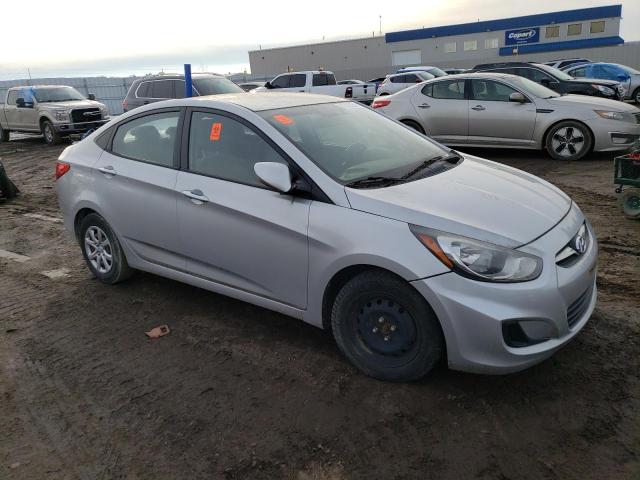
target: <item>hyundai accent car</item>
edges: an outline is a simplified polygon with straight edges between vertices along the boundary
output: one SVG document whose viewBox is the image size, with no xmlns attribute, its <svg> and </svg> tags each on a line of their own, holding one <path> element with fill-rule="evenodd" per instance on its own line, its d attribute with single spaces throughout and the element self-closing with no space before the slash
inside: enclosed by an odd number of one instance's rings
<svg viewBox="0 0 640 480">
<path fill-rule="evenodd" d="M 377 98 L 372 105 L 379 111 L 449 146 L 461 146 L 544 149 L 556 160 L 579 160 L 591 152 L 619 151 L 630 149 L 640 138 L 640 109 L 622 102 L 583 95 L 562 95 L 523 77 L 505 74 L 484 72 L 459 75 L 431 80 L 392 95 Z"/>
<path fill-rule="evenodd" d="M 75 237 L 90 271 L 106 285 L 123 281 L 137 268 L 265 307 L 331 331 L 342 353 L 362 372 L 385 381 L 409 381 L 425 376 L 443 356 L 453 369 L 475 372 L 504 373 L 520 370 L 546 359 L 578 334 L 588 321 L 596 302 L 597 245 L 593 229 L 576 204 L 557 188 L 529 174 L 483 159 L 457 153 L 359 103 L 318 94 L 235 94 L 164 101 L 128 112 L 62 153 L 56 167 L 58 197 L 66 228 Z"/>
</svg>

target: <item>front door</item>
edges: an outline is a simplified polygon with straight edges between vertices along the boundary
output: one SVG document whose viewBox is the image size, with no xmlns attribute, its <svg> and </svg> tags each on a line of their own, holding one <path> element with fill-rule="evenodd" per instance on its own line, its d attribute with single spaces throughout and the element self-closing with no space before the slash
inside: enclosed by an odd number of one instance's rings
<svg viewBox="0 0 640 480">
<path fill-rule="evenodd" d="M 435 82 L 429 82 L 421 89 L 416 92 L 412 98 L 412 103 L 419 117 L 427 135 L 445 144 L 463 144 L 467 142 L 469 122 L 469 102 L 465 96 L 465 80 L 442 80 Z"/>
<path fill-rule="evenodd" d="M 179 110 L 156 111 L 152 114 L 144 114 L 118 126 L 113 138 L 111 148 L 103 152 L 94 169 L 95 188 L 102 201 L 103 214 L 124 243 L 141 259 L 159 265 L 184 271 L 185 261 L 179 252 L 176 218 L 177 195 L 174 188 L 177 180 L 179 160 Z"/>
<path fill-rule="evenodd" d="M 472 88 L 469 105 L 469 142 L 496 145 L 530 146 L 533 142 L 533 134 L 537 115 L 535 104 L 528 99 L 526 103 L 510 102 L 510 95 L 518 91 L 501 82 L 487 79 L 473 79 L 471 82 Z"/>
<path fill-rule="evenodd" d="M 307 299 L 308 245 L 307 232 L 310 200 L 280 193 L 265 187 L 255 175 L 254 166 L 257 162 L 287 162 L 253 127 L 230 115 L 206 110 L 194 110 L 187 116 L 188 139 L 187 168 L 179 173 L 176 188 L 178 195 L 178 224 L 182 251 L 187 260 L 187 269 L 192 274 L 225 285 L 299 308 L 305 308 Z"/>
</svg>

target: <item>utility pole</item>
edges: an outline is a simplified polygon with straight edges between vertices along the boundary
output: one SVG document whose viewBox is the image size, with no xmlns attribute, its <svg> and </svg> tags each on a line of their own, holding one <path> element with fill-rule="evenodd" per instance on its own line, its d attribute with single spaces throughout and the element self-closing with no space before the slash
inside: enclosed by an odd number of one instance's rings
<svg viewBox="0 0 640 480">
<path fill-rule="evenodd" d="M 382 17 L 383 16 L 379 15 L 379 33 L 381 37 L 382 35 Z"/>
</svg>

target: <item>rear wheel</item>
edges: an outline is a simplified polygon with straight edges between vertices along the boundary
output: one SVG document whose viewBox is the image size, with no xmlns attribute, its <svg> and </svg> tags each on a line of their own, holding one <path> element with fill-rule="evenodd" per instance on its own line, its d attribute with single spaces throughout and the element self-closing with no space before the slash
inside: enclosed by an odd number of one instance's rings
<svg viewBox="0 0 640 480">
<path fill-rule="evenodd" d="M 630 188 L 623 190 L 619 198 L 619 203 L 626 217 L 632 219 L 640 219 L 640 188 Z"/>
<path fill-rule="evenodd" d="M 563 121 L 552 127 L 548 133 L 545 142 L 546 148 L 549 153 L 554 159 L 571 161 L 580 159 L 587 155 L 591 149 L 593 144 L 593 139 L 590 131 L 584 124 L 574 121 Z"/>
<path fill-rule="evenodd" d="M 414 121 L 410 120 L 402 120 L 401 123 L 423 134 L 425 133 L 421 125 Z"/>
<path fill-rule="evenodd" d="M 639 86 L 634 92 L 632 96 L 633 101 L 638 104 L 640 104 L 640 87 Z"/>
<path fill-rule="evenodd" d="M 44 138 L 46 143 L 50 145 L 55 145 L 61 143 L 61 138 L 60 136 L 53 126 L 50 120 L 44 120 L 41 127 Z"/>
<path fill-rule="evenodd" d="M 383 93 L 379 94 L 379 96 L 387 96 L 390 94 L 386 92 Z"/>
<path fill-rule="evenodd" d="M 108 284 L 114 284 L 122 281 L 130 277 L 132 273 L 120 244 L 114 232 L 105 220 L 99 214 L 93 213 L 88 215 L 82 220 L 79 231 L 79 240 L 84 258 L 91 272 L 102 282 Z"/>
<path fill-rule="evenodd" d="M 10 138 L 10 131 L 5 129 L 0 125 L 0 143 L 4 142 L 8 142 Z"/>
<path fill-rule="evenodd" d="M 354 277 L 339 292 L 333 305 L 331 319 L 334 336 L 341 351 L 359 370 L 372 377 L 388 381 L 412 381 L 423 377 L 433 368 L 440 358 L 444 349 L 444 341 L 437 318 L 424 298 L 402 279 L 386 272 L 370 271 Z"/>
</svg>

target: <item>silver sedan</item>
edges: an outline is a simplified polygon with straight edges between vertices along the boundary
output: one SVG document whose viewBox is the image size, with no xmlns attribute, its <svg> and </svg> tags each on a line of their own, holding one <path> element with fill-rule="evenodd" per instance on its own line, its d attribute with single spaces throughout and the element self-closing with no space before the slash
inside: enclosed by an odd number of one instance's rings
<svg viewBox="0 0 640 480">
<path fill-rule="evenodd" d="M 640 109 L 622 102 L 582 95 L 561 95 L 543 86 L 522 77 L 496 73 L 474 73 L 427 81 L 390 96 L 376 98 L 372 106 L 383 113 L 447 145 L 453 146 L 504 147 L 511 148 L 546 149 L 553 158 L 565 160 L 578 160 L 593 151 L 600 152 L 626 150 L 633 146 L 640 137 Z"/>
</svg>

